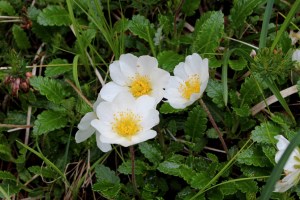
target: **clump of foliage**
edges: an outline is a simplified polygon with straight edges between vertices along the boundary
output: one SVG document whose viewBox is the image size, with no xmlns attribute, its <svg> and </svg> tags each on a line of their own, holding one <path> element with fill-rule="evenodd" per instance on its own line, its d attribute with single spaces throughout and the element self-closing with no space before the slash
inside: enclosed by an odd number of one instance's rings
<svg viewBox="0 0 300 200">
<path fill-rule="evenodd" d="M 255 199 L 274 190 L 265 185 L 267 181 L 277 181 L 271 173 L 274 167 L 280 175 L 283 169 L 276 165 L 275 158 L 277 141 L 274 136 L 283 135 L 290 141 L 299 134 L 299 67 L 291 56 L 300 43 L 292 44 L 289 31 L 299 31 L 300 16 L 296 14 L 299 9 L 300 1 L 229 0 L 184 0 L 114 1 L 44 0 L 38 1 L 0 0 L 0 128 L 0 198 L 19 199 L 28 197 L 40 199 L 187 199 Z M 94 136 L 78 145 L 74 138 L 78 124 L 83 115 L 93 110 L 89 105 L 95 101 L 102 86 L 109 81 L 108 68 L 110 63 L 125 53 L 131 53 L 137 56 L 150 55 L 157 58 L 160 68 L 172 73 L 175 66 L 188 55 L 195 53 L 209 59 L 210 79 L 202 99 L 206 106 L 197 102 L 184 109 L 175 109 L 165 102 L 159 103 L 160 122 L 154 129 L 159 133 L 156 138 L 134 146 L 134 168 L 132 168 L 132 152 L 125 148 L 114 144 L 112 152 L 104 153 L 98 150 Z M 283 193 L 272 193 L 272 199 L 299 199 L 299 185 Z M 224 138 L 225 148 L 215 127 L 211 123 L 211 117 Z M 135 176 L 137 188 L 131 179 Z M 294 147 L 299 143 L 296 137 Z"/>
</svg>

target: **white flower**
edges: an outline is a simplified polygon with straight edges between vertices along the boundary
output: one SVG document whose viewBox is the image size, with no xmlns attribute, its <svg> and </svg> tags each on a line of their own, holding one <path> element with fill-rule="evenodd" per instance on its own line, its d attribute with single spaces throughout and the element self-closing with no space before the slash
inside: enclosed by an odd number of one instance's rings
<svg viewBox="0 0 300 200">
<path fill-rule="evenodd" d="M 166 87 L 166 91 L 165 98 L 167 98 L 171 106 L 177 109 L 182 109 L 192 104 L 201 97 L 207 85 L 209 77 L 208 64 L 208 59 L 202 59 L 199 54 L 194 53 L 194 54 L 187 56 L 184 63 L 182 62 L 177 65 L 174 70 L 174 76 L 171 76 L 168 83 Z"/>
<path fill-rule="evenodd" d="M 292 61 L 295 61 L 300 62 L 300 50 L 298 49 L 294 51 L 292 57 Z"/>
<path fill-rule="evenodd" d="M 107 83 L 100 92 L 101 97 L 105 100 L 111 102 L 117 94 L 121 92 L 128 91 L 136 98 L 146 94 L 155 98 L 156 104 L 160 102 L 164 95 L 164 88 L 170 76 L 168 72 L 159 68 L 156 58 L 148 56 L 143 56 L 137 57 L 131 54 L 124 54 L 120 56 L 120 60 L 114 61 L 109 67 L 110 75 L 112 82 Z"/>
<path fill-rule="evenodd" d="M 147 95 L 135 98 L 128 92 L 124 92 L 117 95 L 112 102 L 101 102 L 97 107 L 96 113 L 99 118 L 92 120 L 91 124 L 95 129 L 101 133 L 100 139 L 102 143 L 113 144 L 119 144 L 125 147 L 139 143 L 153 138 L 157 135 L 156 131 L 150 129 L 159 123 L 159 112 L 155 109 L 156 105 L 155 99 Z"/>
<path fill-rule="evenodd" d="M 300 32 L 299 30 L 296 34 L 295 32 L 291 30 L 289 34 L 289 36 L 291 40 L 291 44 L 294 45 L 297 43 L 300 38 Z"/>
<path fill-rule="evenodd" d="M 284 192 L 291 188 L 293 186 L 297 184 L 300 178 L 300 152 L 298 148 L 295 148 L 291 154 L 289 158 L 284 167 L 284 172 L 286 176 L 281 180 L 280 180 L 276 183 L 274 192 Z M 278 162 L 285 151 L 290 142 L 284 137 L 281 135 L 274 136 L 278 141 L 277 145 L 278 151 L 275 156 L 275 162 L 278 163 Z"/>
<path fill-rule="evenodd" d="M 79 130 L 76 132 L 75 137 L 76 142 L 79 143 L 84 141 L 90 137 L 95 133 L 96 135 L 96 139 L 97 145 L 100 150 L 104 152 L 107 152 L 111 150 L 112 149 L 110 144 L 106 144 L 101 142 L 100 139 L 100 134 L 95 128 L 91 126 L 91 121 L 98 118 L 95 112 L 97 106 L 103 101 L 100 97 L 100 95 L 98 95 L 98 97 L 96 101 L 93 105 L 93 108 L 94 112 L 90 112 L 86 113 L 84 117 L 81 120 L 77 127 L 78 127 Z"/>
</svg>

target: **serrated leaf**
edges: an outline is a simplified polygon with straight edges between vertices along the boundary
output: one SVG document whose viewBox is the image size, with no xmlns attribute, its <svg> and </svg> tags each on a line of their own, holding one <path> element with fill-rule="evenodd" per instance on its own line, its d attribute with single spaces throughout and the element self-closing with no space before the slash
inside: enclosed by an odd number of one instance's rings
<svg viewBox="0 0 300 200">
<path fill-rule="evenodd" d="M 47 77 L 56 76 L 61 75 L 67 72 L 72 70 L 72 66 L 70 65 L 65 65 L 69 63 L 68 62 L 66 59 L 62 59 L 58 58 L 57 59 L 53 59 L 50 63 L 49 62 L 47 68 L 46 66 L 45 75 Z"/>
<path fill-rule="evenodd" d="M 239 108 L 233 107 L 233 109 L 236 114 L 237 115 L 241 117 L 248 117 L 251 113 L 249 106 L 247 104 L 243 104 L 245 105 L 241 105 L 243 106 Z"/>
<path fill-rule="evenodd" d="M 214 53 L 217 48 L 218 47 L 224 31 L 224 17 L 222 12 L 220 11 L 215 11 L 211 12 L 207 12 L 200 18 L 204 18 L 196 22 L 194 33 L 194 40 L 191 47 L 192 51 L 192 52 L 203 53 Z"/>
<path fill-rule="evenodd" d="M 144 16 L 138 15 L 134 15 L 136 16 L 133 16 L 129 23 L 129 29 L 132 33 L 136 35 L 142 39 L 146 40 L 144 41 L 149 41 L 150 38 L 152 40 L 154 37 L 155 31 L 153 27 L 153 24 L 150 24 L 150 21 L 146 18 Z M 147 34 L 148 30 L 150 35 Z"/>
<path fill-rule="evenodd" d="M 159 164 L 160 162 L 163 158 L 162 154 L 157 144 L 155 143 L 148 142 L 144 142 L 139 144 L 139 148 L 140 150 L 147 159 L 151 162 L 155 164 Z"/>
<path fill-rule="evenodd" d="M 11 148 L 9 146 L 4 144 L 0 144 L 0 158 L 5 161 L 13 161 L 14 159 L 12 156 L 11 152 Z"/>
<path fill-rule="evenodd" d="M 243 172 L 244 176 L 249 177 L 254 177 L 265 176 L 270 174 L 270 170 L 268 168 L 264 168 L 252 166 L 245 165 L 241 165 L 240 168 L 241 171 Z"/>
<path fill-rule="evenodd" d="M 169 161 L 167 160 L 159 164 L 158 168 L 157 169 L 161 172 L 165 174 L 176 176 L 181 176 L 180 171 L 181 164 L 178 163 L 174 161 Z"/>
<path fill-rule="evenodd" d="M 200 172 L 200 173 L 195 174 L 192 179 L 191 183 L 191 187 L 195 188 L 196 189 L 201 189 L 205 187 L 211 180 L 212 178 L 208 173 L 204 172 Z"/>
<path fill-rule="evenodd" d="M 283 128 L 285 129 L 283 130 L 289 130 L 289 128 L 293 125 L 292 120 L 291 118 L 283 113 L 277 113 L 271 116 L 271 120 L 282 127 Z"/>
<path fill-rule="evenodd" d="M 224 199 L 224 195 L 223 194 L 219 189 L 220 188 L 215 188 L 211 190 L 210 190 L 207 192 L 208 200 L 220 200 Z"/>
<path fill-rule="evenodd" d="M 116 176 L 115 172 L 111 170 L 107 167 L 101 164 L 102 165 L 97 165 L 95 168 L 96 175 L 97 179 L 97 182 L 103 181 L 114 184 L 120 183 L 120 180 L 118 176 Z"/>
<path fill-rule="evenodd" d="M 82 48 L 85 49 L 88 47 L 88 46 L 92 41 L 95 37 L 97 32 L 97 31 L 93 29 L 89 29 L 85 31 L 82 31 L 81 34 L 80 39 L 77 39 L 75 44 L 75 48 L 79 51 L 77 52 L 80 53 L 80 45 L 82 45 Z M 80 41 L 81 43 L 78 42 Z"/>
<path fill-rule="evenodd" d="M 246 104 L 250 104 L 255 101 L 260 94 L 260 92 L 256 82 L 253 76 L 251 76 L 246 78 L 244 83 L 241 86 L 240 93 L 240 97 L 243 103 Z"/>
<path fill-rule="evenodd" d="M 182 12 L 186 14 L 187 16 L 191 16 L 194 15 L 196 9 L 197 10 L 199 8 L 200 2 L 199 0 L 185 0 L 182 7 Z"/>
<path fill-rule="evenodd" d="M 235 0 L 232 9 L 231 8 L 230 13 L 229 20 L 231 21 L 231 25 L 237 30 L 241 29 L 242 27 L 245 23 L 246 18 L 253 12 L 254 8 L 255 8 L 260 4 L 264 2 L 264 0 Z"/>
<path fill-rule="evenodd" d="M 16 25 L 14 25 L 12 29 L 12 32 L 17 45 L 21 50 L 25 50 L 29 48 L 30 47 L 30 43 L 28 38 L 25 32 L 20 26 Z"/>
<path fill-rule="evenodd" d="M 16 177 L 14 175 L 7 171 L 0 171 L 0 180 L 11 180 L 16 181 Z"/>
<path fill-rule="evenodd" d="M 192 139 L 193 142 L 195 138 L 199 138 L 203 137 L 205 131 L 207 126 L 207 119 L 205 111 L 199 106 L 196 106 L 190 111 L 186 122 L 185 125 L 185 134 L 190 136 Z"/>
<path fill-rule="evenodd" d="M 66 25 L 66 26 L 71 24 L 71 21 L 68 12 L 63 7 L 59 6 L 48 5 L 38 16 L 37 21 L 40 25 L 47 26 L 61 26 Z"/>
<path fill-rule="evenodd" d="M 37 116 L 37 120 L 35 120 L 33 130 L 33 134 L 35 135 L 39 135 L 47 133 L 54 130 L 62 128 L 66 126 L 68 121 L 68 118 L 66 118 L 66 113 L 62 112 L 53 111 L 49 110 L 46 110 Z"/>
<path fill-rule="evenodd" d="M 262 167 L 271 166 L 270 162 L 269 161 L 264 154 L 262 150 L 259 146 L 255 145 L 252 145 L 251 147 L 245 150 L 238 155 L 237 161 L 242 164 L 257 166 Z"/>
<path fill-rule="evenodd" d="M 13 16 L 15 15 L 15 11 L 13 7 L 9 2 L 5 1 L 0 1 L 0 13 L 1 15 L 5 13 L 6 14 L 11 15 L 9 16 Z"/>
<path fill-rule="evenodd" d="M 275 155 L 277 151 L 274 146 L 267 145 L 263 145 L 262 148 L 263 151 L 265 155 L 273 165 L 277 164 L 275 162 Z"/>
<path fill-rule="evenodd" d="M 246 180 L 244 181 L 240 181 L 234 182 L 234 183 L 239 190 L 244 193 L 250 193 L 248 192 L 255 193 L 259 190 L 258 189 L 257 182 L 253 180 Z"/>
<path fill-rule="evenodd" d="M 159 113 L 165 114 L 169 114 L 174 113 L 181 112 L 187 109 L 176 109 L 172 107 L 171 106 L 170 104 L 165 102 L 165 103 L 162 104 L 159 110 L 161 112 Z"/>
<path fill-rule="evenodd" d="M 281 129 L 273 124 L 269 122 L 264 122 L 266 123 L 262 123 L 260 126 L 256 126 L 254 130 L 251 133 L 251 139 L 256 142 L 266 144 L 274 144 L 278 141 L 273 137 L 280 134 L 281 134 Z"/>
<path fill-rule="evenodd" d="M 30 83 L 35 89 L 39 90 L 41 94 L 46 96 L 48 100 L 58 104 L 59 103 L 66 97 L 69 95 L 68 92 L 66 92 L 61 82 L 57 81 L 58 80 L 51 79 L 47 77 L 43 77 L 39 76 L 40 77 L 34 77 L 30 79 Z"/>
<path fill-rule="evenodd" d="M 58 174 L 55 171 L 48 167 L 34 166 L 32 166 L 28 168 L 29 171 L 34 174 L 42 176 L 44 178 L 52 178 L 50 179 L 56 178 L 54 177 Z"/>
<path fill-rule="evenodd" d="M 237 60 L 229 60 L 228 63 L 231 69 L 238 71 L 242 70 L 247 66 L 247 62 L 243 57 L 239 57 L 239 59 Z"/>
<path fill-rule="evenodd" d="M 234 194 L 237 192 L 237 188 L 236 188 L 235 184 L 229 183 L 225 183 L 227 184 L 220 185 L 219 187 L 220 191 L 224 194 L 222 195 L 226 195 L 224 196 Z"/>
<path fill-rule="evenodd" d="M 164 51 L 160 53 L 157 58 L 159 63 L 159 66 L 165 70 L 169 72 L 173 72 L 174 69 L 176 65 L 177 65 L 181 62 L 184 61 L 184 56 L 182 55 L 180 55 L 173 51 Z"/>
<path fill-rule="evenodd" d="M 118 194 L 121 189 L 121 185 L 120 183 L 114 184 L 103 180 L 94 184 L 93 185 L 93 190 L 96 191 L 100 192 L 102 195 L 108 199 L 114 199 Z"/>
<path fill-rule="evenodd" d="M 225 106 L 224 104 L 223 95 L 223 86 L 221 82 L 218 82 L 214 80 L 210 79 L 207 86 L 206 90 L 207 94 L 217 106 L 221 108 Z"/>
<path fill-rule="evenodd" d="M 118 167 L 118 171 L 123 174 L 127 175 L 132 173 L 132 165 L 130 160 L 128 160 L 124 162 Z M 148 166 L 147 164 L 146 166 L 146 163 L 140 160 L 136 160 L 135 163 L 135 174 L 138 175 L 143 174 L 146 170 Z"/>
</svg>

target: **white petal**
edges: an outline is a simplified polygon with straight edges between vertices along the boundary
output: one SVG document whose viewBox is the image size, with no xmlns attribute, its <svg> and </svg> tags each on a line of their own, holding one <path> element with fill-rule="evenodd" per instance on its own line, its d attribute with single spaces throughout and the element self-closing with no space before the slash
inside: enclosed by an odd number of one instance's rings
<svg viewBox="0 0 300 200">
<path fill-rule="evenodd" d="M 100 120 L 96 119 L 92 121 L 91 124 L 96 130 L 96 131 L 100 132 L 100 134 L 105 136 L 106 137 L 113 138 L 115 136 L 115 132 L 114 134 L 111 129 L 111 125 L 109 123 L 105 123 Z"/>
<path fill-rule="evenodd" d="M 158 124 L 159 124 L 159 112 L 157 110 L 151 109 L 153 110 L 149 110 L 147 114 L 143 116 L 143 121 L 142 119 L 141 125 L 143 128 L 143 130 L 148 130 L 152 128 Z"/>
<path fill-rule="evenodd" d="M 178 88 L 181 87 L 179 86 L 185 82 L 180 78 L 176 76 L 171 76 L 168 81 L 166 88 L 167 89 L 172 88 L 176 88 L 178 91 Z"/>
<path fill-rule="evenodd" d="M 182 62 L 180 63 L 176 66 L 175 67 L 174 71 L 174 75 L 180 78 L 184 81 L 188 79 L 188 75 L 185 70 L 184 65 L 186 65 Z"/>
<path fill-rule="evenodd" d="M 138 72 L 142 75 L 147 75 L 151 74 L 152 71 L 156 69 L 158 69 L 158 62 L 156 58 L 146 55 L 147 56 L 140 56 L 137 61 Z"/>
<path fill-rule="evenodd" d="M 190 68 L 192 74 L 199 74 L 199 70 L 203 62 L 203 61 L 200 55 L 196 53 L 193 53 L 193 54 L 186 57 L 185 62 Z"/>
<path fill-rule="evenodd" d="M 157 135 L 157 132 L 153 130 L 146 130 L 148 131 L 144 131 L 137 135 L 132 137 L 131 139 L 132 143 L 132 145 L 135 144 L 143 142 L 153 138 Z"/>
<path fill-rule="evenodd" d="M 170 88 L 166 90 L 165 94 L 165 98 L 167 98 L 167 101 L 173 108 L 178 109 L 182 109 L 186 107 L 186 103 L 189 101 L 187 100 L 181 96 L 181 95 L 178 90 L 179 89 L 174 88 Z"/>
<path fill-rule="evenodd" d="M 105 84 L 101 90 L 100 93 L 101 97 L 105 100 L 110 102 L 113 101 L 114 98 L 120 93 L 128 90 L 127 87 L 121 86 L 113 82 L 108 82 L 110 83 Z"/>
<path fill-rule="evenodd" d="M 84 130 L 78 130 L 75 135 L 76 144 L 77 143 L 79 143 L 84 141 L 90 137 L 95 131 L 96 130 L 92 127 L 89 128 Z"/>
<path fill-rule="evenodd" d="M 147 113 L 150 109 L 154 109 L 156 108 L 156 104 L 155 99 L 154 97 L 151 97 L 147 95 L 144 95 L 137 98 L 135 103 L 136 105 L 136 109 L 142 113 Z"/>
<path fill-rule="evenodd" d="M 200 71 L 200 80 L 201 82 L 208 81 L 209 77 L 209 72 L 208 63 L 208 59 L 204 59 L 201 66 L 199 67 Z"/>
<path fill-rule="evenodd" d="M 205 81 L 201 82 L 200 89 L 200 96 L 202 96 L 206 88 L 208 83 L 208 79 Z"/>
<path fill-rule="evenodd" d="M 169 72 L 166 71 L 158 68 L 158 69 L 152 71 L 152 73 L 150 75 L 151 82 L 154 87 L 159 88 L 165 88 L 170 78 L 170 76 Z"/>
<path fill-rule="evenodd" d="M 296 61 L 300 62 L 300 50 L 298 49 L 296 50 L 295 50 L 292 56 L 292 60 L 295 61 Z"/>
<path fill-rule="evenodd" d="M 132 54 L 124 54 L 120 56 L 120 61 L 119 59 L 120 64 L 120 68 L 122 73 L 128 78 L 126 79 L 134 77 L 137 72 L 137 62 L 138 58 Z"/>
<path fill-rule="evenodd" d="M 104 102 L 100 103 L 97 107 L 96 112 L 99 119 L 101 119 L 101 121 L 105 121 L 110 122 L 113 120 L 113 106 L 111 102 Z"/>
<path fill-rule="evenodd" d="M 96 109 L 99 104 L 103 101 L 104 101 L 101 97 L 100 93 L 99 93 L 96 101 L 94 102 L 93 107 L 94 112 L 96 112 Z"/>
<path fill-rule="evenodd" d="M 100 139 L 100 135 L 101 135 L 97 130 L 96 133 L 96 139 L 97 145 L 100 150 L 104 152 L 108 152 L 108 151 L 112 150 L 111 144 L 106 143 L 102 143 Z"/>
<path fill-rule="evenodd" d="M 117 95 L 113 101 L 114 106 L 118 109 L 120 110 L 118 111 L 124 111 L 124 109 L 131 109 L 135 107 L 135 103 L 136 101 L 132 94 L 127 91 L 126 92 L 122 92 Z"/>
<path fill-rule="evenodd" d="M 81 130 L 85 130 L 89 128 L 90 128 L 91 125 L 90 124 L 92 120 L 97 118 L 96 114 L 94 113 L 96 112 L 88 112 L 88 114 L 87 112 L 81 120 L 77 127 L 79 127 L 77 128 Z"/>
<path fill-rule="evenodd" d="M 100 139 L 103 143 L 115 144 L 118 144 L 122 146 L 127 147 L 131 145 L 132 145 L 132 141 L 126 138 L 119 136 L 117 136 L 113 138 L 108 138 L 103 135 L 102 136 L 101 134 Z"/>
<path fill-rule="evenodd" d="M 123 74 L 121 70 L 120 63 L 119 61 L 115 61 L 111 64 L 110 64 L 109 68 L 110 74 L 111 79 L 116 83 L 121 86 L 125 86 L 128 81 L 128 77 L 127 77 Z"/>
<path fill-rule="evenodd" d="M 280 180 L 276 183 L 274 192 L 281 192 L 281 193 L 286 191 L 298 183 L 299 179 L 300 171 L 298 170 L 296 171 L 295 171 L 291 173 L 290 173 L 281 180 Z"/>
</svg>

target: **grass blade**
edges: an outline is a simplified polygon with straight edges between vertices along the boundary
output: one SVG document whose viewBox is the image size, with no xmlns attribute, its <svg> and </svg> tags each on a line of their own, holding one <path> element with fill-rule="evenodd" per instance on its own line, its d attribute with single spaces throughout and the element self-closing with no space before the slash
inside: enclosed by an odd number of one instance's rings
<svg viewBox="0 0 300 200">
<path fill-rule="evenodd" d="M 266 45 L 266 41 L 268 29 L 270 18 L 272 13 L 273 3 L 274 5 L 274 0 L 268 0 L 267 2 L 267 6 L 264 14 L 263 23 L 261 32 L 260 37 L 259 47 L 260 49 L 265 47 Z"/>
</svg>

